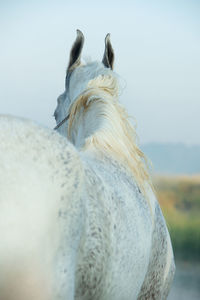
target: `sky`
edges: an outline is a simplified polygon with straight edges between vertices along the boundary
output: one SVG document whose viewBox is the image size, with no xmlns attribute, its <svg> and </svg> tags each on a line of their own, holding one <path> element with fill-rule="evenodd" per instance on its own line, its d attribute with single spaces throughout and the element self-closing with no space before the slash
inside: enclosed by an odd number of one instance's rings
<svg viewBox="0 0 200 300">
<path fill-rule="evenodd" d="M 28 118 L 50 128 L 55 126 L 53 115 L 58 95 L 63 92 L 66 67 L 68 63 L 69 52 L 76 35 L 77 28 L 83 32 L 85 37 L 85 43 L 82 57 L 89 57 L 94 60 L 102 60 L 104 49 L 104 39 L 107 32 L 111 33 L 111 40 L 115 53 L 115 71 L 119 74 L 123 87 L 120 97 L 120 102 L 125 106 L 137 127 L 140 143 L 146 143 L 150 142 L 200 144 L 200 1 L 196 0 L 150 0 L 96 1 L 60 0 L 56 1 L 20 0 L 1 0 L 0 6 L 0 112 Z"/>
</svg>

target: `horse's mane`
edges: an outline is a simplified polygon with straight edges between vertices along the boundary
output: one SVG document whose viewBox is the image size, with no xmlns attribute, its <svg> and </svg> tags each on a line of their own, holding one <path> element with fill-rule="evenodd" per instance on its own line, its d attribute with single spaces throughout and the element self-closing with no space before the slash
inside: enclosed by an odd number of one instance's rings
<svg viewBox="0 0 200 300">
<path fill-rule="evenodd" d="M 151 186 L 151 181 L 149 176 L 147 160 L 142 152 L 137 145 L 137 137 L 135 129 L 131 124 L 128 118 L 128 114 L 118 101 L 118 81 L 116 77 L 110 73 L 99 76 L 89 81 L 86 90 L 78 96 L 76 100 L 72 104 L 70 108 L 70 112 L 68 131 L 68 136 L 70 140 L 74 129 L 74 124 L 80 119 L 80 115 L 90 113 L 88 112 L 96 110 L 96 119 L 100 118 L 102 121 L 101 126 L 85 139 L 85 142 L 81 149 L 83 150 L 89 149 L 91 146 L 97 149 L 113 156 L 127 167 L 129 168 L 141 191 L 145 194 L 145 187 L 148 182 Z"/>
</svg>

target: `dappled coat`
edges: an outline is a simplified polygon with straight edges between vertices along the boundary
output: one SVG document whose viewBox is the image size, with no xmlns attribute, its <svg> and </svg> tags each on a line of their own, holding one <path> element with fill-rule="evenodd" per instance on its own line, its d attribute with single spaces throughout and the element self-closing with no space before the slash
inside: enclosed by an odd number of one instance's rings
<svg viewBox="0 0 200 300">
<path fill-rule="evenodd" d="M 43 128 L 30 121 L 4 116 L 0 117 L 0 136 L 1 140 L 0 153 L 1 158 L 0 171 L 0 234 L 1 238 L 0 253 L 0 299 L 5 300 L 67 300 L 102 300 L 167 299 L 174 272 L 174 263 L 170 237 L 159 205 L 155 197 L 142 152 L 137 147 L 135 131 L 129 122 L 127 114 L 118 101 L 118 76 L 113 72 L 114 54 L 108 34 L 105 41 L 105 51 L 102 63 L 94 62 L 82 66 L 80 59 L 84 38 L 81 32 L 77 30 L 77 38 L 72 48 L 66 78 L 65 92 L 58 98 L 58 103 L 55 113 L 57 124 L 56 128 L 58 132 Z"/>
</svg>

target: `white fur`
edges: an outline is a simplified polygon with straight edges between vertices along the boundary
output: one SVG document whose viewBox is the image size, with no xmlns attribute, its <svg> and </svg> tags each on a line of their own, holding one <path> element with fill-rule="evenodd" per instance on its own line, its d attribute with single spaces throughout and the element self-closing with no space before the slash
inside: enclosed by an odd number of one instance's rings
<svg viewBox="0 0 200 300">
<path fill-rule="evenodd" d="M 73 300 L 74 288 L 75 256 L 72 250 L 76 251 L 79 240 L 79 233 L 83 211 L 80 197 L 81 189 L 77 188 L 83 178 L 81 165 L 77 150 L 55 132 L 40 127 L 29 121 L 1 115 L 0 122 L 0 137 L 1 141 L 0 150 L 1 161 L 0 166 L 0 235 L 1 239 L 0 248 L 0 300 L 36 300 L 65 299 L 66 295 Z M 65 281 L 68 273 L 67 286 Z"/>
<path fill-rule="evenodd" d="M 1 159 L 0 170 L 0 235 L 1 239 L 0 252 L 0 300 L 7 300 L 95 300 L 166 299 L 174 272 L 173 255 L 169 250 L 171 244 L 163 217 L 152 189 L 142 160 L 143 156 L 136 144 L 134 129 L 130 127 L 123 110 L 117 102 L 117 76 L 99 63 L 91 63 L 85 66 L 79 66 L 73 72 L 70 79 L 69 88 L 59 99 L 55 115 L 58 123 L 70 112 L 70 119 L 58 129 L 61 134 L 40 127 L 29 121 L 6 116 L 0 117 L 0 137 L 1 141 L 0 152 Z"/>
</svg>

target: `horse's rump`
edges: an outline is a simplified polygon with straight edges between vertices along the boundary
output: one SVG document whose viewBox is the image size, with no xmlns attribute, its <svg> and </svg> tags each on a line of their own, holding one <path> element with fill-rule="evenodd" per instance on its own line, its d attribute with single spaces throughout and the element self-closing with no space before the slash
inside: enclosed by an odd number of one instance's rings
<svg viewBox="0 0 200 300">
<path fill-rule="evenodd" d="M 78 154 L 74 147 L 58 134 L 50 130 L 42 128 L 29 121 L 1 115 L 0 120 L 0 237 L 0 300 L 34 299 L 43 300 L 51 299 L 53 283 L 55 276 L 59 276 L 59 267 L 55 266 L 55 258 L 61 250 L 63 234 L 65 234 L 65 239 L 70 239 L 77 230 L 76 218 L 67 217 L 68 210 L 73 211 L 73 206 L 79 198 L 82 173 L 82 169 Z M 66 226 L 72 226 L 71 230 L 66 233 Z M 69 202 L 75 198 L 74 203 Z M 62 264 L 57 260 L 56 264 Z"/>
</svg>

